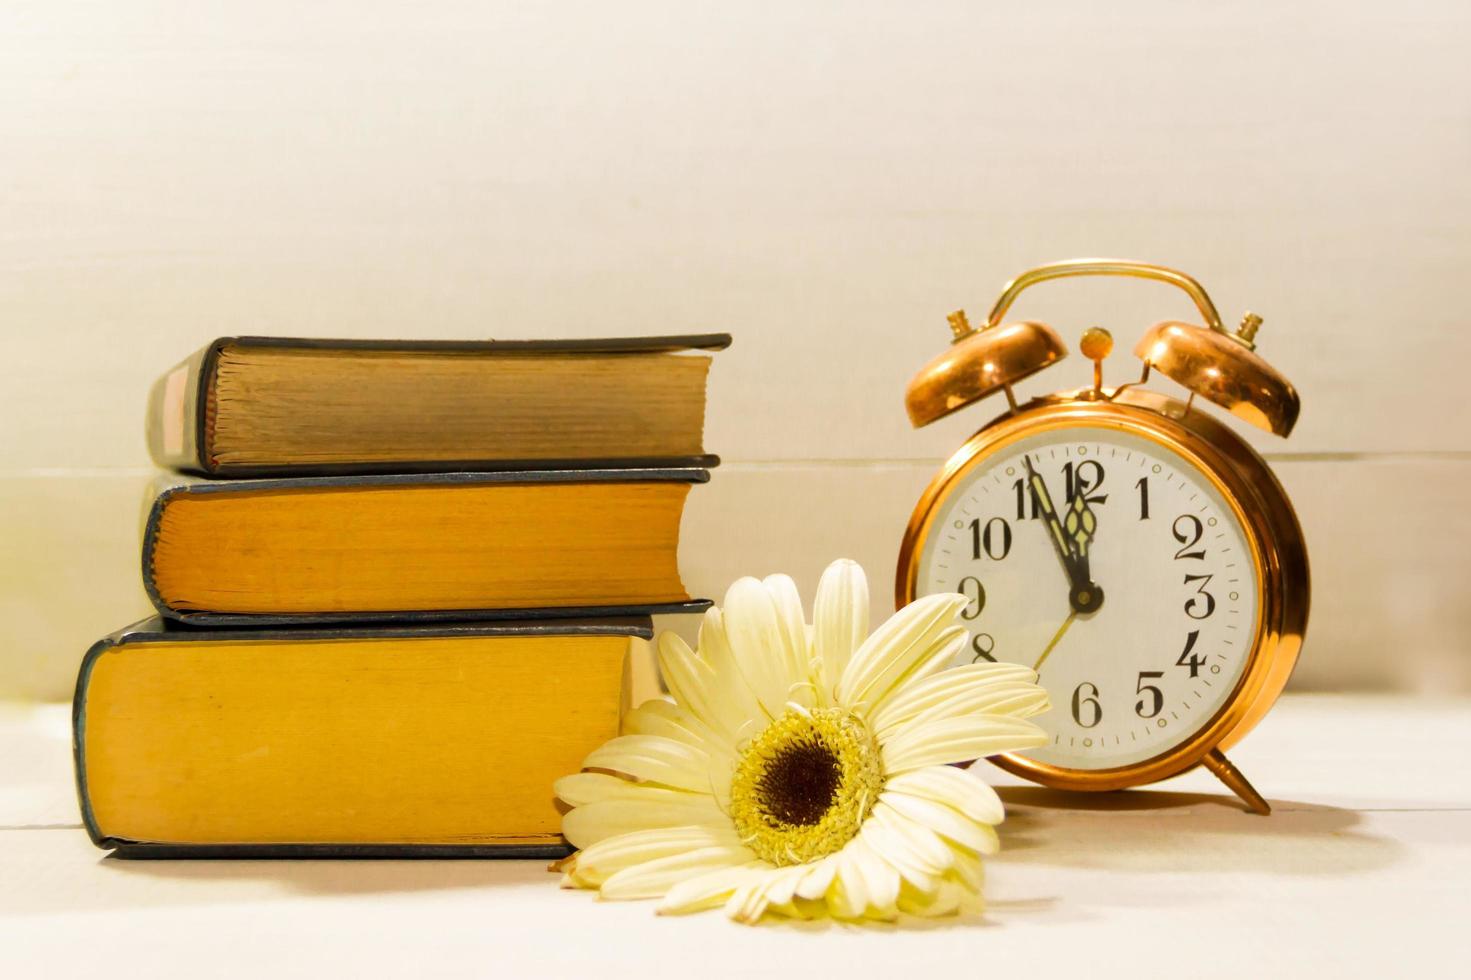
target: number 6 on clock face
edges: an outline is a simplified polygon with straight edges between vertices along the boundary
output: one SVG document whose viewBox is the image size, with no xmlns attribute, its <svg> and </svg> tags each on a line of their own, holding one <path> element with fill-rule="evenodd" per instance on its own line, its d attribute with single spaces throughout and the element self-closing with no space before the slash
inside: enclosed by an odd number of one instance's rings
<svg viewBox="0 0 1471 980">
<path fill-rule="evenodd" d="M 933 509 L 914 573 L 914 593 L 960 592 L 970 600 L 960 615 L 972 637 L 956 663 L 999 661 L 1036 666 L 1054 709 L 1035 720 L 1048 731 L 1049 743 L 1025 755 L 1043 765 L 1074 770 L 1100 770 L 1132 765 L 1160 755 L 1201 730 L 1231 699 L 1258 639 L 1261 584 L 1253 541 L 1240 515 L 1206 470 L 1165 443 L 1116 426 L 1073 424 L 1034 431 L 972 459 Z M 1090 585 L 1095 605 L 1079 604 L 1078 593 Z"/>
</svg>

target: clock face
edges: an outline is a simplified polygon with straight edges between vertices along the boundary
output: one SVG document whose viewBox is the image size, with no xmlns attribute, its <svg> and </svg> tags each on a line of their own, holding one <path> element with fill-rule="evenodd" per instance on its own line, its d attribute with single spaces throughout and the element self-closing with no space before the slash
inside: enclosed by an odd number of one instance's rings
<svg viewBox="0 0 1471 980">
<path fill-rule="evenodd" d="M 960 592 L 972 599 L 961 615 L 972 636 L 958 663 L 991 660 L 1038 666 L 1040 683 L 1051 693 L 1052 709 L 1035 719 L 1049 734 L 1049 744 L 1022 754 L 1042 764 L 1070 769 L 1099 770 L 1140 763 L 1166 752 L 1203 728 L 1231 697 L 1255 645 L 1260 600 L 1255 562 L 1247 531 L 1211 479 L 1188 458 L 1150 439 L 1117 428 L 1084 424 L 1048 429 L 1002 446 L 972 463 L 936 504 L 917 569 L 916 594 Z"/>
</svg>

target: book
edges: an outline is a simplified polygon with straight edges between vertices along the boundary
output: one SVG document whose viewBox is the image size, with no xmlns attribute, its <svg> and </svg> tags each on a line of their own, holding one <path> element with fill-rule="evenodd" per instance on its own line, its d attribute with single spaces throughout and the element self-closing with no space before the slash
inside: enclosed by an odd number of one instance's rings
<svg viewBox="0 0 1471 980">
<path fill-rule="evenodd" d="M 439 472 L 504 469 L 679 465 L 709 467 L 719 462 L 702 448 L 709 354 L 730 344 L 729 334 L 617 339 L 540 341 L 370 341 L 252 337 L 220 337 L 162 376 L 152 388 L 147 417 L 148 446 L 154 461 L 166 468 L 215 476 L 261 476 L 300 473 Z"/>
<path fill-rule="evenodd" d="M 158 610 L 167 617 L 196 624 L 250 625 L 354 621 L 598 616 L 702 611 L 710 602 L 691 598 L 679 576 L 677 556 L 681 514 L 691 484 L 709 480 L 705 469 L 597 470 L 388 475 L 194 482 L 167 488 L 155 498 L 146 520 L 142 552 L 143 583 Z"/>
<path fill-rule="evenodd" d="M 558 856 L 567 853 L 552 789 L 555 778 L 577 771 L 587 754 L 619 731 L 621 686 L 630 644 L 653 635 L 648 618 L 279 630 L 198 630 L 150 620 L 114 633 L 86 652 L 73 705 L 75 770 L 82 815 L 93 842 L 127 857 L 299 856 Z"/>
</svg>

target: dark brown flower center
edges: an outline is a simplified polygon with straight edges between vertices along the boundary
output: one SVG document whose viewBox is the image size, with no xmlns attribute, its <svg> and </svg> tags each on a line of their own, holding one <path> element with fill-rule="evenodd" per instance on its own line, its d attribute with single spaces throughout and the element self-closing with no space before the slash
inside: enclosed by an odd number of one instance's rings
<svg viewBox="0 0 1471 980">
<path fill-rule="evenodd" d="M 767 815 L 780 823 L 791 826 L 809 826 L 817 824 L 833 805 L 841 778 L 838 756 L 827 743 L 815 734 L 783 745 L 770 759 L 756 785 L 756 794 Z"/>
</svg>

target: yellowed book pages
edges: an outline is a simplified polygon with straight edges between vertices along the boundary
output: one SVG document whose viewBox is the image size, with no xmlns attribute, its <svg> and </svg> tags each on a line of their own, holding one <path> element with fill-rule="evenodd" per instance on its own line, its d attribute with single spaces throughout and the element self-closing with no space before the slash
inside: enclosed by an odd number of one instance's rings
<svg viewBox="0 0 1471 980">
<path fill-rule="evenodd" d="M 555 458 L 700 456 L 709 357 L 672 355 L 557 355 L 487 357 L 466 353 L 278 349 L 229 345 L 222 348 L 206 406 L 206 438 L 216 467 L 233 467 Z"/>
<path fill-rule="evenodd" d="M 171 612 L 282 615 L 637 607 L 685 603 L 690 598 L 679 577 L 677 559 L 680 520 L 690 484 L 681 480 L 600 479 L 583 482 L 519 482 L 519 475 L 471 475 L 457 482 L 415 483 L 377 477 L 255 486 L 249 481 L 183 487 L 161 497 L 144 544 L 146 581 L 162 608 Z"/>
<path fill-rule="evenodd" d="M 146 428 L 150 453 L 160 466 L 220 476 L 258 476 L 303 473 L 435 472 L 611 466 L 715 465 L 702 448 L 710 354 L 731 343 L 727 334 L 563 340 L 393 341 L 268 337 L 219 338 L 160 377 L 151 391 Z"/>
</svg>

